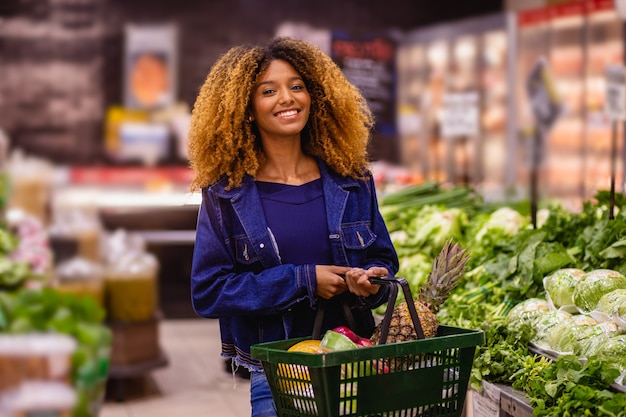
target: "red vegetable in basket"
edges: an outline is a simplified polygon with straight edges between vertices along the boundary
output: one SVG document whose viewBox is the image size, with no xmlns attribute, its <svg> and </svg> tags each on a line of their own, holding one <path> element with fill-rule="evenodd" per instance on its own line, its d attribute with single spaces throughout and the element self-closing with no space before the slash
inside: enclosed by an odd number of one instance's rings
<svg viewBox="0 0 626 417">
<path fill-rule="evenodd" d="M 338 333 L 339 333 L 347 337 L 359 347 L 366 347 L 374 345 L 368 338 L 365 338 L 358 335 L 349 328 L 345 326 L 338 326 L 331 330 Z"/>
<path fill-rule="evenodd" d="M 373 346 L 373 344 L 369 339 L 365 338 L 359 338 L 359 339 L 356 343 L 358 347 L 366 347 Z"/>
<path fill-rule="evenodd" d="M 332 331 L 342 334 L 347 337 L 353 342 L 358 344 L 359 340 L 361 337 L 359 336 L 346 326 L 339 326 L 334 328 L 333 327 Z"/>
</svg>

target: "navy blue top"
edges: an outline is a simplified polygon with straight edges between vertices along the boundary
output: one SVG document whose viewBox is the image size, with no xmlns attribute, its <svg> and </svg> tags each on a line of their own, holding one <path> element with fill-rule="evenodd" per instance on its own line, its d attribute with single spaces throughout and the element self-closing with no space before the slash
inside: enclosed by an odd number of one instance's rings
<svg viewBox="0 0 626 417">
<path fill-rule="evenodd" d="M 302 265 L 307 264 L 332 264 L 332 251 L 329 243 L 327 222 L 321 178 L 298 186 L 270 182 L 256 181 L 267 224 L 271 231 L 277 244 L 282 264 Z"/>
</svg>

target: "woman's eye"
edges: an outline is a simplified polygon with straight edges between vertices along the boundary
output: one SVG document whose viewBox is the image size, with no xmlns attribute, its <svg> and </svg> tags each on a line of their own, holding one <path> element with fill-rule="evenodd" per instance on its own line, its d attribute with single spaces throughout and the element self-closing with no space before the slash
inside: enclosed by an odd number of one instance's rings
<svg viewBox="0 0 626 417">
<path fill-rule="evenodd" d="M 267 90 L 263 90 L 261 94 L 266 95 L 267 95 L 271 94 L 275 92 L 275 90 L 271 89 L 265 89 Z"/>
<path fill-rule="evenodd" d="M 305 87 L 302 85 L 295 85 L 291 88 L 294 90 L 303 90 Z"/>
</svg>

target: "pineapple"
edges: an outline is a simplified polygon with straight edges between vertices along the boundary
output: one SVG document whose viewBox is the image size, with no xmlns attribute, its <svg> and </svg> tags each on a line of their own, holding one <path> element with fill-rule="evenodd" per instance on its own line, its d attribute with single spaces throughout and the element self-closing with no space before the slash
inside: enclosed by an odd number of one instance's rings
<svg viewBox="0 0 626 417">
<path fill-rule="evenodd" d="M 425 337 L 430 338 L 436 335 L 439 324 L 437 313 L 442 305 L 459 282 L 469 258 L 465 249 L 458 244 L 449 241 L 444 246 L 435 260 L 427 281 L 419 290 L 417 298 L 414 302 Z M 387 339 L 387 343 L 401 342 L 418 339 L 410 315 L 407 302 L 403 301 L 394 308 Z M 382 322 L 375 329 L 370 340 L 376 345 L 379 340 Z"/>
</svg>

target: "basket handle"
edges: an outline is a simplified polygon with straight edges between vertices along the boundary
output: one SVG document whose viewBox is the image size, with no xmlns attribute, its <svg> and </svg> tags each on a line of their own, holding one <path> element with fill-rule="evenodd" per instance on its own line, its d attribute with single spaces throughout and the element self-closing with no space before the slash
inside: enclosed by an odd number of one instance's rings
<svg viewBox="0 0 626 417">
<path fill-rule="evenodd" d="M 388 298 L 386 311 L 381 324 L 381 331 L 378 344 L 380 345 L 385 344 L 388 336 L 393 311 L 397 297 L 398 287 L 401 286 L 409 311 L 412 322 L 417 335 L 418 339 L 423 339 L 424 335 L 420 320 L 414 304 L 410 288 L 407 281 L 403 278 L 383 277 L 372 277 L 368 279 L 372 284 L 383 285 L 391 285 Z M 320 299 L 316 313 L 312 337 L 314 339 L 320 339 L 322 323 L 326 307 L 327 301 L 323 299 Z M 344 298 L 342 303 L 344 315 L 348 323 L 348 327 L 355 330 L 357 326 L 350 308 Z"/>
<path fill-rule="evenodd" d="M 318 301 L 312 336 L 312 339 L 321 339 L 321 329 L 326 308 L 328 300 L 321 298 Z M 356 332 L 357 327 L 356 322 L 353 315 L 350 307 L 344 297 L 341 302 L 343 311 L 345 317 L 349 328 Z"/>
<path fill-rule="evenodd" d="M 423 339 L 425 338 L 420 319 L 415 306 L 410 288 L 406 279 L 398 277 L 399 278 L 387 277 L 373 277 L 369 279 L 372 284 L 385 285 L 393 285 L 390 289 L 389 295 L 387 303 L 387 308 L 381 324 L 381 331 L 378 344 L 381 345 L 386 343 L 398 291 L 398 286 L 402 287 L 403 292 L 414 328 L 418 339 Z"/>
</svg>

